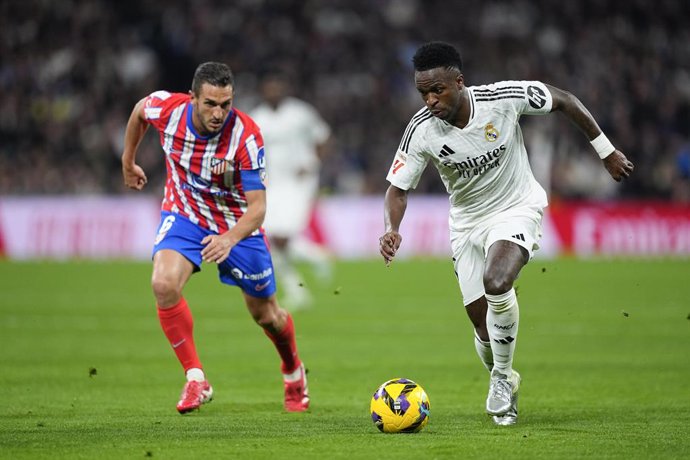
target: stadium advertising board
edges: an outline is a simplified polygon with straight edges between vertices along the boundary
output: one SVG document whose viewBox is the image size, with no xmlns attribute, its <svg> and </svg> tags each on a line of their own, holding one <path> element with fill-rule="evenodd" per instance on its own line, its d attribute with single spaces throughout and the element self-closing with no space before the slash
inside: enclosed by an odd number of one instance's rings
<svg viewBox="0 0 690 460">
<path fill-rule="evenodd" d="M 0 197 L 0 253 L 12 259 L 67 259 L 74 258 L 97 259 L 148 259 L 159 219 L 159 201 L 151 196 L 135 197 L 68 197 L 60 198 L 28 197 Z M 558 203 L 548 208 L 543 225 L 543 237 L 537 257 L 546 258 L 567 254 L 583 257 L 598 256 L 622 256 L 643 257 L 690 256 L 690 206 L 656 202 L 625 202 L 621 203 Z M 321 200 L 316 210 L 307 236 L 324 244 L 338 257 L 354 259 L 378 257 L 378 238 L 383 232 L 383 205 L 381 197 L 328 197 Z M 409 201 L 406 216 L 401 229 L 404 238 L 399 257 L 423 256 L 449 257 L 448 201 L 446 196 L 412 196 Z"/>
<path fill-rule="evenodd" d="M 600 255 L 612 255 L 655 256 L 665 255 L 674 256 L 690 255 L 690 206 L 675 205 L 657 202 L 624 202 L 605 204 L 569 203 L 556 205 L 549 207 L 549 216 L 561 241 L 562 250 L 579 256 Z"/>
<path fill-rule="evenodd" d="M 152 243 L 159 220 L 159 205 L 157 201 L 148 197 L 111 198 L 107 197 L 58 197 L 54 198 L 34 197 L 0 198 L 0 238 L 4 245 L 5 256 L 17 260 L 34 259 L 139 259 L 150 258 Z"/>
</svg>

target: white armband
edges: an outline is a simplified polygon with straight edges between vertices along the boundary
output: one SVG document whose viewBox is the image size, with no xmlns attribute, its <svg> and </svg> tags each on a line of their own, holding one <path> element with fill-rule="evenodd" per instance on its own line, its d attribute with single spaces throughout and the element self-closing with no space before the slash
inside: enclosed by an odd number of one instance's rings
<svg viewBox="0 0 690 460">
<path fill-rule="evenodd" d="M 601 159 L 605 158 L 615 151 L 615 148 L 603 132 L 594 139 L 590 141 L 591 144 L 598 154 Z"/>
</svg>

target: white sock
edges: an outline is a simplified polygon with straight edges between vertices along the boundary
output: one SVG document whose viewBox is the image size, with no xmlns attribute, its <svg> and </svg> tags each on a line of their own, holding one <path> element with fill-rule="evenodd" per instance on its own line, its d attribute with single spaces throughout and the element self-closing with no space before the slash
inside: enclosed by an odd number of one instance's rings
<svg viewBox="0 0 690 460">
<path fill-rule="evenodd" d="M 516 295 L 514 289 L 512 289 L 504 294 L 494 295 L 485 294 L 488 303 L 487 322 L 487 327 L 490 339 L 494 362 L 493 369 L 505 375 L 510 377 L 512 373 L 512 368 L 513 358 L 519 323 L 519 309 Z"/>
<path fill-rule="evenodd" d="M 481 340 L 475 332 L 474 339 L 475 348 L 480 359 L 487 370 L 491 372 L 494 364 L 493 359 L 493 353 L 491 347 L 491 342 L 489 341 L 486 342 Z"/>
<path fill-rule="evenodd" d="M 202 382 L 205 380 L 205 376 L 203 370 L 198 368 L 189 368 L 186 373 L 186 377 L 187 381 L 195 381 Z"/>
<path fill-rule="evenodd" d="M 285 382 L 294 382 L 300 380 L 302 377 L 302 370 L 303 366 L 301 364 L 296 370 L 289 374 L 283 374 L 283 378 Z"/>
<path fill-rule="evenodd" d="M 286 251 L 278 250 L 274 248 L 271 252 L 276 274 L 282 284 L 282 288 L 287 296 L 299 296 L 300 292 L 306 289 L 302 276 L 300 275 Z"/>
</svg>

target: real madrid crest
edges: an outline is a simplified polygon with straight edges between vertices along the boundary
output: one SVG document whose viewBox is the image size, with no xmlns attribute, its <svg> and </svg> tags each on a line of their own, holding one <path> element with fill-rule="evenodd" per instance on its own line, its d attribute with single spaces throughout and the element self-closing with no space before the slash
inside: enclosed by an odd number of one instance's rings
<svg viewBox="0 0 690 460">
<path fill-rule="evenodd" d="M 487 141 L 492 142 L 496 141 L 498 138 L 500 133 L 498 131 L 491 123 L 488 123 L 485 127 L 485 137 Z"/>
</svg>

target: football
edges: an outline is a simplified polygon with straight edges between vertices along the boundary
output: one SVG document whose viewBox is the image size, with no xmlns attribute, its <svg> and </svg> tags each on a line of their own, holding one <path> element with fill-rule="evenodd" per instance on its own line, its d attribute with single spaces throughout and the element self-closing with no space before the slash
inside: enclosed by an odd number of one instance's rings
<svg viewBox="0 0 690 460">
<path fill-rule="evenodd" d="M 372 420 L 379 430 L 386 433 L 417 433 L 427 425 L 430 413 L 430 403 L 427 395 L 423 388 L 412 380 L 401 378 L 396 378 L 387 381 L 378 387 L 371 400 L 370 409 Z"/>
</svg>

